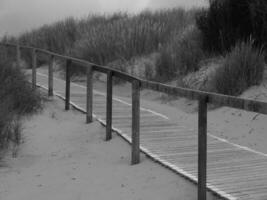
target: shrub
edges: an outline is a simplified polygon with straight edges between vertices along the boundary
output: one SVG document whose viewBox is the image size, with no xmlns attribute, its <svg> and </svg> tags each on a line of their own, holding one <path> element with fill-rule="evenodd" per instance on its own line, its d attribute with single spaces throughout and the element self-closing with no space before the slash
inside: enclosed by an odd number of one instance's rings
<svg viewBox="0 0 267 200">
<path fill-rule="evenodd" d="M 203 33 L 204 39 L 204 48 L 210 51 L 223 52 L 227 50 L 230 50 L 232 46 L 234 46 L 237 41 L 246 40 L 251 36 L 254 38 L 257 45 L 265 44 L 267 41 L 267 0 L 211 0 L 210 3 L 210 7 L 208 10 L 204 10 L 198 15 L 197 20 L 197 25 Z"/>
<path fill-rule="evenodd" d="M 238 95 L 242 93 L 246 89 L 251 86 L 259 84 L 262 81 L 265 62 L 264 64 L 264 58 L 262 50 L 253 47 L 254 41 L 250 40 L 247 42 L 240 42 L 233 48 L 231 52 L 226 55 L 223 65 L 217 71 L 215 79 L 215 84 L 216 90 L 220 93 L 230 95 Z"/>
<path fill-rule="evenodd" d="M 13 66 L 11 62 L 1 60 L 0 63 L 0 112 L 0 148 L 1 150 L 8 145 L 9 142 L 12 141 L 18 142 L 20 137 L 19 135 L 20 125 L 19 120 L 20 116 L 38 111 L 41 107 L 41 98 L 39 93 L 32 90 L 31 85 L 27 81 L 26 76 L 17 68 Z"/>
<path fill-rule="evenodd" d="M 10 98 L 12 101 L 12 110 L 13 110 L 18 113 L 23 114 L 31 113 L 37 111 L 41 106 L 41 98 L 37 91 L 33 91 L 30 85 L 31 84 L 28 84 L 26 76 L 23 74 L 21 70 L 11 65 L 11 63 L 7 61 L 6 62 L 2 61 L 0 63 L 0 98 Z"/>
<path fill-rule="evenodd" d="M 179 33 L 174 34 L 170 39 L 166 45 L 164 45 L 160 51 L 161 57 L 159 62 L 157 65 L 157 76 L 159 80 L 170 80 L 174 77 L 187 74 L 188 72 L 192 72 L 198 70 L 199 66 L 199 61 L 204 58 L 204 53 L 202 49 L 202 36 L 200 31 L 193 24 L 192 26 L 188 26 L 185 30 Z"/>
</svg>

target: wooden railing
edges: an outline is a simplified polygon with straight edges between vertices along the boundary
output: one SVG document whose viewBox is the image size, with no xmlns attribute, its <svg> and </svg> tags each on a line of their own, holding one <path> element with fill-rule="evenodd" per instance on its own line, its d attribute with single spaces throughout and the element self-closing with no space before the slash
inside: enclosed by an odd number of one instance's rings
<svg viewBox="0 0 267 200">
<path fill-rule="evenodd" d="M 53 96 L 53 63 L 55 58 L 59 58 L 66 61 L 66 74 L 65 109 L 69 111 L 70 105 L 70 69 L 73 63 L 83 66 L 87 68 L 87 91 L 86 122 L 90 123 L 93 119 L 92 115 L 93 111 L 93 84 L 92 77 L 94 71 L 105 73 L 107 75 L 106 116 L 106 140 L 110 140 L 112 137 L 112 91 L 113 87 L 112 82 L 113 77 L 120 78 L 132 84 L 132 155 L 131 164 L 138 164 L 140 160 L 140 89 L 145 88 L 168 94 L 182 96 L 190 99 L 199 101 L 198 120 L 198 200 L 206 200 L 207 170 L 207 104 L 210 103 L 219 106 L 225 106 L 259 113 L 263 114 L 267 114 L 267 103 L 265 102 L 257 101 L 220 94 L 207 92 L 179 87 L 175 87 L 155 82 L 144 80 L 122 72 L 112 69 L 108 67 L 102 66 L 83 60 L 68 56 L 61 55 L 53 52 L 38 48 L 14 44 L 9 44 L 5 43 L 0 45 L 7 47 L 12 47 L 16 48 L 16 62 L 19 67 L 20 63 L 21 49 L 32 50 L 32 87 L 36 89 L 36 76 L 37 54 L 40 53 L 50 56 L 49 63 L 49 69 L 48 92 L 49 96 Z"/>
</svg>

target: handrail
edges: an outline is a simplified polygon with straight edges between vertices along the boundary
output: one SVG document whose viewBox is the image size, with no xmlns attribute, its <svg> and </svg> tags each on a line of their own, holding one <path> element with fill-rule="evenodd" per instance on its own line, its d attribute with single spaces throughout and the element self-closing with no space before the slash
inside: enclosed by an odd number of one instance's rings
<svg viewBox="0 0 267 200">
<path fill-rule="evenodd" d="M 73 63 L 79 64 L 86 67 L 91 66 L 92 66 L 94 71 L 98 71 L 103 73 L 107 73 L 110 71 L 112 71 L 114 75 L 126 81 L 133 82 L 131 81 L 137 80 L 141 81 L 142 80 L 138 78 L 130 75 L 126 73 L 114 69 L 108 68 L 110 67 L 100 65 L 84 60 L 70 56 L 62 55 L 51 51 L 38 48 L 34 47 L 27 46 L 23 45 L 19 45 L 19 46 L 19 48 L 24 49 L 31 49 L 29 50 L 35 49 L 36 52 L 44 53 L 45 54 L 52 55 L 58 58 L 68 60 L 72 60 Z M 0 45 L 6 46 L 17 47 L 18 45 L 14 44 L 6 43 L 0 43 Z"/>
<path fill-rule="evenodd" d="M 263 114 L 267 114 L 267 102 L 260 101 L 237 97 L 215 93 L 179 87 L 172 86 L 156 82 L 141 79 L 123 72 L 104 66 L 99 65 L 81 59 L 63 55 L 43 49 L 16 44 L 4 43 L 0 43 L 0 45 L 7 47 L 16 47 L 16 61 L 18 66 L 21 58 L 20 49 L 25 49 L 32 50 L 32 79 L 33 89 L 36 85 L 36 65 L 37 53 L 42 53 L 50 55 L 49 68 L 49 92 L 48 90 L 49 96 L 53 95 L 53 74 L 52 70 L 55 57 L 66 60 L 66 76 L 65 109 L 68 110 L 70 102 L 70 69 L 73 63 L 81 65 L 87 68 L 87 105 L 86 122 L 88 123 L 92 122 L 92 116 L 93 86 L 92 75 L 94 71 L 101 72 L 107 74 L 107 90 L 106 135 L 106 140 L 110 140 L 112 136 L 111 132 L 112 128 L 112 81 L 113 77 L 117 77 L 132 83 L 132 164 L 136 164 L 140 162 L 140 89 L 143 88 L 149 89 L 169 94 L 182 96 L 192 100 L 199 100 L 198 123 L 198 200 L 206 200 L 207 150 L 207 104 L 209 103 L 220 106 L 225 106 Z"/>
<path fill-rule="evenodd" d="M 179 87 L 176 87 L 168 85 L 150 81 L 142 80 L 141 83 L 142 87 L 145 88 L 169 94 L 181 96 L 185 97 L 192 100 L 198 100 L 200 97 L 205 96 L 207 97 L 207 102 L 218 106 L 225 106 L 243 110 L 255 112 L 263 114 L 267 114 L 267 102 L 260 101 L 237 97 L 226 95 L 216 93 L 208 92 L 197 90 Z"/>
<path fill-rule="evenodd" d="M 68 60 L 72 60 L 73 63 L 79 64 L 85 67 L 91 66 L 94 71 L 102 72 L 106 74 L 112 70 L 113 76 L 117 77 L 129 82 L 132 82 L 136 80 L 140 82 L 142 88 L 150 89 L 155 91 L 162 92 L 168 94 L 176 95 L 185 97 L 191 100 L 198 100 L 202 96 L 207 96 L 207 102 L 219 106 L 225 106 L 243 110 L 255 112 L 263 114 L 267 114 L 267 102 L 266 102 L 244 98 L 236 97 L 228 95 L 219 94 L 219 93 L 208 92 L 186 88 L 172 86 L 164 84 L 157 82 L 145 80 L 131 75 L 108 67 L 107 66 L 103 66 L 84 60 L 70 56 L 63 55 L 50 51 L 38 48 L 28 46 L 20 45 L 20 48 L 29 49 L 34 49 L 39 52 L 57 57 L 63 59 Z M 0 43 L 0 45 L 16 47 L 18 46 L 16 44 L 4 43 L 6 44 Z"/>
</svg>

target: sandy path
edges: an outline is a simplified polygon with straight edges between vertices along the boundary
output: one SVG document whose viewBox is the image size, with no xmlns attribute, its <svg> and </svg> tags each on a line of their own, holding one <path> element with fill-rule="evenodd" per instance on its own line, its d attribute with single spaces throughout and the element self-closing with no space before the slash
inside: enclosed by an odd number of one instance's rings
<svg viewBox="0 0 267 200">
<path fill-rule="evenodd" d="M 196 199 L 196 187 L 177 175 L 150 160 L 143 155 L 141 164 L 133 166 L 129 166 L 130 160 L 130 148 L 128 144 L 119 137 L 115 135 L 114 139 L 109 142 L 104 142 L 104 128 L 96 122 L 88 125 L 84 124 L 84 116 L 74 110 L 67 112 L 63 111 L 63 103 L 55 98 L 55 102 L 50 102 L 46 104 L 46 108 L 42 114 L 34 116 L 31 120 L 26 120 L 23 133 L 24 143 L 22 144 L 17 158 L 7 158 L 5 167 L 0 168 L 0 200 L 48 200 L 86 200 L 91 199 L 95 200 L 114 199 L 134 199 L 138 200 L 145 199 L 191 200 Z"/>
</svg>

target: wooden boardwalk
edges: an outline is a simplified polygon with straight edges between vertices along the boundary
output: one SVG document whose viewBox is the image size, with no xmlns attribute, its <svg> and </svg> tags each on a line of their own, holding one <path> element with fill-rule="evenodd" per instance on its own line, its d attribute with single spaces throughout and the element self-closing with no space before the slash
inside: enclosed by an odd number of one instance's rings
<svg viewBox="0 0 267 200">
<path fill-rule="evenodd" d="M 212 135 L 208 134 L 207 174 L 208 182 L 208 188 L 220 196 L 230 200 L 238 199 L 247 200 L 267 200 L 267 155 L 242 146 L 231 143 L 228 141 Z M 198 138 L 197 130 L 193 130 L 178 123 L 169 122 L 168 117 L 154 111 L 143 108 L 141 108 L 140 133 L 142 151 L 161 163 L 189 179 L 195 182 L 197 181 L 197 163 L 198 155 L 197 136 Z M 113 113 L 112 122 L 113 130 L 117 132 L 131 143 L 131 104 L 118 98 L 113 98 Z M 106 115 L 106 99 L 105 94 L 94 90 L 93 101 L 93 107 L 94 117 L 104 124 Z M 74 106 L 84 111 L 86 107 L 86 88 L 80 85 L 71 83 L 71 101 Z M 65 94 L 65 81 L 54 78 L 54 87 L 55 95 L 63 97 Z M 46 75 L 37 73 L 37 83 L 41 86 L 46 88 L 48 84 L 48 78 Z"/>
</svg>

